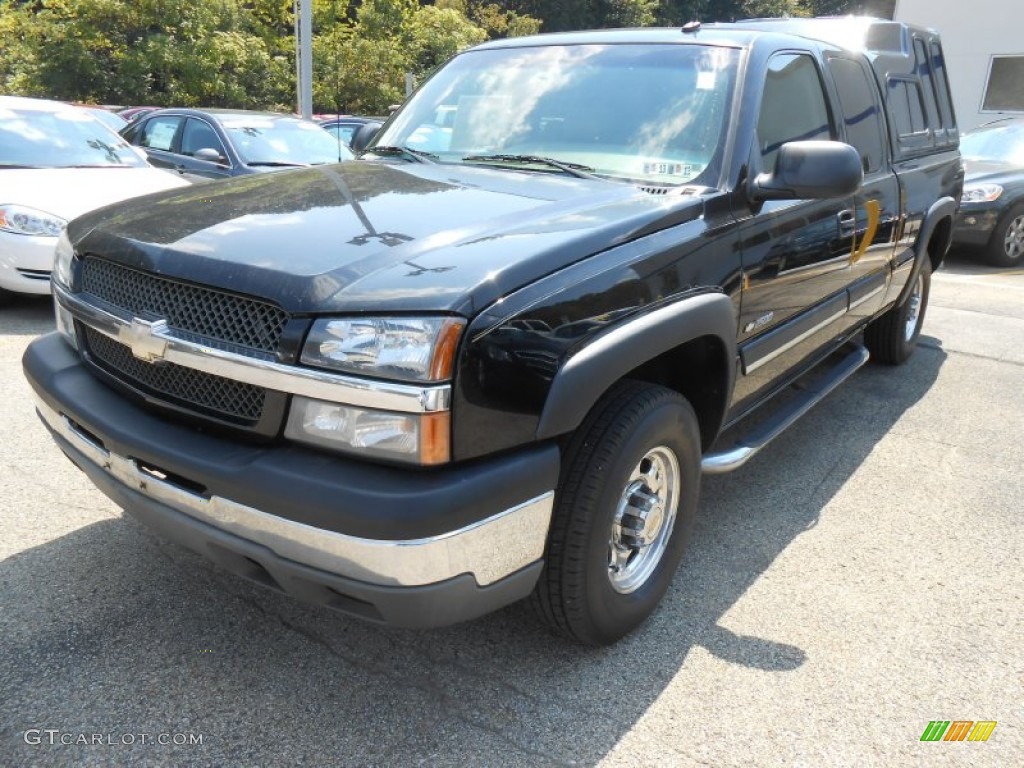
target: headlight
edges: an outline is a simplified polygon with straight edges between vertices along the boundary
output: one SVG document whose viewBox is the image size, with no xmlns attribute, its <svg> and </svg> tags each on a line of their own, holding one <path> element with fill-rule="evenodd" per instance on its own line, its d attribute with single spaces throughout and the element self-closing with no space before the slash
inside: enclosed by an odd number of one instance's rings
<svg viewBox="0 0 1024 768">
<path fill-rule="evenodd" d="M 60 232 L 55 251 L 54 265 L 52 273 L 53 279 L 65 287 L 70 288 L 71 284 L 71 265 L 74 254 L 73 248 L 67 235 L 66 230 Z"/>
<path fill-rule="evenodd" d="M 450 416 L 448 412 L 417 414 L 373 410 L 294 396 L 285 433 L 286 438 L 364 457 L 379 458 L 422 465 L 434 465 L 447 462 L 450 458 Z"/>
<path fill-rule="evenodd" d="M 968 184 L 964 186 L 961 202 L 965 203 L 982 202 L 986 201 L 990 202 L 999 198 L 1003 191 L 1003 187 L 997 184 Z"/>
<path fill-rule="evenodd" d="M 304 347 L 300 361 L 308 365 L 370 376 L 406 381 L 442 381 L 450 378 L 458 339 L 465 325 L 465 320 L 448 317 L 404 317 L 396 316 L 319 320 L 315 322 Z"/>
<path fill-rule="evenodd" d="M 59 235 L 67 222 L 59 217 L 28 207 L 10 204 L 0 205 L 0 230 L 22 235 L 55 237 Z"/>
</svg>

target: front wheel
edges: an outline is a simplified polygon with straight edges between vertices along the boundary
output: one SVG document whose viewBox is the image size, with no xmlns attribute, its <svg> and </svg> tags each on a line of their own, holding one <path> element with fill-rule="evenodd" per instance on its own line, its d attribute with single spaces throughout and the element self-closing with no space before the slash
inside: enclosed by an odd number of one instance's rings
<svg viewBox="0 0 1024 768">
<path fill-rule="evenodd" d="M 696 416 L 688 402 L 676 392 L 660 386 L 626 380 L 616 385 L 598 402 L 571 441 L 566 451 L 544 569 L 534 594 L 534 602 L 547 623 L 561 633 L 588 645 L 606 645 L 619 639 L 640 625 L 655 609 L 668 588 L 684 552 L 694 520 L 699 494 L 701 446 Z"/>
<path fill-rule="evenodd" d="M 1024 203 L 1019 203 L 1014 206 L 1002 217 L 994 230 L 986 250 L 987 261 L 994 266 L 1001 267 L 1010 267 L 1017 266 L 1024 262 Z"/>
<path fill-rule="evenodd" d="M 925 258 L 908 295 L 902 303 L 893 307 L 880 317 L 875 320 L 865 329 L 864 340 L 873 360 L 889 365 L 898 365 L 904 363 L 911 355 L 916 347 L 923 323 L 930 291 L 931 269 L 930 261 Z"/>
</svg>

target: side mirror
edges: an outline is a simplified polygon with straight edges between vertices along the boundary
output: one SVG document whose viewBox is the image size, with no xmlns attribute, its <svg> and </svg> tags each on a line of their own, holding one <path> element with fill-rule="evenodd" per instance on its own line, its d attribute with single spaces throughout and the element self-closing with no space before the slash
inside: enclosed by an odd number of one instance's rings
<svg viewBox="0 0 1024 768">
<path fill-rule="evenodd" d="M 382 127 L 383 123 L 375 121 L 369 121 L 359 127 L 353 135 L 350 144 L 353 151 L 357 153 L 363 152 Z"/>
<path fill-rule="evenodd" d="M 796 141 L 783 144 L 778 150 L 773 171 L 761 174 L 752 179 L 749 185 L 749 196 L 752 201 L 799 199 L 828 199 L 852 194 L 861 186 L 863 179 L 863 169 L 861 157 L 856 149 L 845 143 L 834 141 Z"/>
<path fill-rule="evenodd" d="M 225 158 L 216 149 L 210 148 L 201 148 L 194 153 L 193 157 L 198 160 L 215 163 L 222 164 L 225 162 Z"/>
</svg>

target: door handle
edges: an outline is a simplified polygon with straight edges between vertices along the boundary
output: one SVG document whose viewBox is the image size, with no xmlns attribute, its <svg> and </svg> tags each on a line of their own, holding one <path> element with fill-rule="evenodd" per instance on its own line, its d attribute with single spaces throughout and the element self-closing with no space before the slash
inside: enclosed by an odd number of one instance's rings
<svg viewBox="0 0 1024 768">
<path fill-rule="evenodd" d="M 856 231 L 856 215 L 854 211 L 849 209 L 845 209 L 837 214 L 840 238 L 852 237 Z"/>
</svg>

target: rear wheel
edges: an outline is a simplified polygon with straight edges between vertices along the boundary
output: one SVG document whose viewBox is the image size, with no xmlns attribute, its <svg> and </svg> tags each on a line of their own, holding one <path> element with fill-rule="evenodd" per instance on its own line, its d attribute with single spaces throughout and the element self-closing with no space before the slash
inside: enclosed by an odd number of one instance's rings
<svg viewBox="0 0 1024 768">
<path fill-rule="evenodd" d="M 1024 204 L 1019 203 L 1014 206 L 1002 217 L 994 230 L 986 250 L 987 259 L 990 264 L 1000 267 L 1013 267 L 1024 263 Z"/>
<path fill-rule="evenodd" d="M 677 393 L 664 387 L 626 380 L 616 385 L 595 407 L 574 436 L 566 452 L 544 569 L 534 594 L 534 602 L 547 623 L 561 633 L 586 644 L 602 645 L 614 642 L 637 627 L 654 611 L 670 584 L 685 549 L 696 513 L 700 476 L 700 439 L 696 416 L 688 402 Z"/>
<path fill-rule="evenodd" d="M 901 304 L 895 306 L 874 321 L 866 328 L 864 337 L 865 343 L 873 359 L 884 364 L 897 365 L 904 363 L 911 355 L 916 347 L 923 323 L 930 290 L 931 268 L 930 261 L 926 258 L 913 282 L 910 292 Z"/>
</svg>

